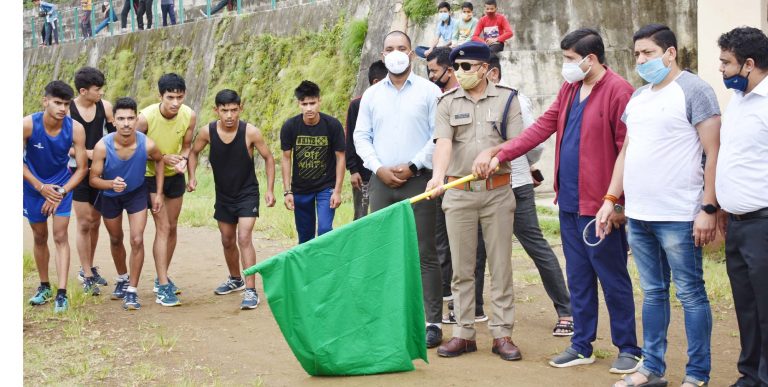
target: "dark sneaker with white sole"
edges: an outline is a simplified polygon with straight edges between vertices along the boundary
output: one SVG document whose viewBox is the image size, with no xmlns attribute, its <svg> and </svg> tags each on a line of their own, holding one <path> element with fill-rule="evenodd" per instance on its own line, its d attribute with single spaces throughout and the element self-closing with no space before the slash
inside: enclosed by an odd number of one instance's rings
<svg viewBox="0 0 768 387">
<path fill-rule="evenodd" d="M 559 368 L 563 368 L 594 363 L 595 359 L 593 355 L 588 357 L 578 353 L 577 351 L 570 347 L 569 347 L 564 351 L 556 356 L 549 361 L 549 365 L 553 367 Z"/>
<path fill-rule="evenodd" d="M 613 363 L 611 368 L 609 370 L 610 373 L 621 374 L 629 374 L 633 373 L 637 371 L 641 365 L 641 358 L 632 354 L 628 353 L 620 353 L 617 358 Z"/>
</svg>

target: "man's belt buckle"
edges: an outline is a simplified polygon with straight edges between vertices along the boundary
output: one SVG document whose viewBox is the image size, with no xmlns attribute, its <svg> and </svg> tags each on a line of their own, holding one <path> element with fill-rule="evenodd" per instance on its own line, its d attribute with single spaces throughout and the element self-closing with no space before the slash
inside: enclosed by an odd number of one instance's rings
<svg viewBox="0 0 768 387">
<path fill-rule="evenodd" d="M 486 181 L 484 180 L 477 180 L 473 181 L 469 181 L 469 191 L 474 192 L 478 192 L 485 191 L 486 189 Z"/>
</svg>

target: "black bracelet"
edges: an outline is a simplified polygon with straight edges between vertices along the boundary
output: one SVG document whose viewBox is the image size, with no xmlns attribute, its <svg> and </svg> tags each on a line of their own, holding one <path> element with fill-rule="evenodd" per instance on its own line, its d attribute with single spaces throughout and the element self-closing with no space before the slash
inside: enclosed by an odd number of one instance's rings
<svg viewBox="0 0 768 387">
<path fill-rule="evenodd" d="M 294 193 L 291 191 L 285 191 L 284 193 L 284 197 L 290 194 L 292 195 Z"/>
</svg>

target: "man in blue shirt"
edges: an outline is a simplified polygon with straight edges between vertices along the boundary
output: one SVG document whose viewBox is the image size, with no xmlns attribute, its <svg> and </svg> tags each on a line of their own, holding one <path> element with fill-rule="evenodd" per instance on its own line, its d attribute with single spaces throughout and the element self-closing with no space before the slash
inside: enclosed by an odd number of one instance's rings
<svg viewBox="0 0 768 387">
<path fill-rule="evenodd" d="M 363 95 L 353 136 L 358 155 L 362 158 L 364 167 L 375 173 L 371 178 L 369 191 L 371 211 L 376 211 L 389 205 L 424 192 L 427 182 L 432 178 L 432 155 L 434 148 L 433 137 L 437 100 L 441 93 L 440 89 L 433 83 L 412 73 L 411 62 L 413 54 L 410 38 L 401 31 L 393 31 L 386 35 L 382 54 L 388 71 L 388 76 L 368 89 Z M 436 207 L 434 201 L 423 201 L 413 206 L 417 229 L 427 325 L 427 348 L 437 347 L 442 341 L 442 322 L 441 276 L 435 248 L 435 231 Z"/>
</svg>

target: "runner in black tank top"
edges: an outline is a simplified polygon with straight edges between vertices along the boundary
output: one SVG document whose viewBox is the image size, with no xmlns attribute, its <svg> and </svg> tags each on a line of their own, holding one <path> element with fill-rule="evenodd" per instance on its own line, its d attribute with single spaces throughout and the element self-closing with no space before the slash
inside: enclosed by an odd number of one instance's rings
<svg viewBox="0 0 768 387">
<path fill-rule="evenodd" d="M 234 138 L 229 144 L 222 142 L 217 129 L 217 120 L 209 124 L 210 142 L 210 150 L 209 157 L 213 172 L 215 184 L 217 211 L 220 205 L 235 206 L 240 202 L 250 203 L 255 202 L 251 209 L 258 206 L 259 190 L 255 172 L 253 156 L 248 153 L 246 138 L 246 122 L 240 121 Z M 258 211 L 252 211 L 258 217 Z"/>
<path fill-rule="evenodd" d="M 194 192 L 197 185 L 196 171 L 199 154 L 210 144 L 209 160 L 212 168 L 215 185 L 216 198 L 214 216 L 218 223 L 228 275 L 227 279 L 213 291 L 218 295 L 226 295 L 243 289 L 241 309 L 255 309 L 259 303 L 258 294 L 255 287 L 255 275 L 241 276 L 241 267 L 246 268 L 256 264 L 256 252 L 252 237 L 253 229 L 259 215 L 259 184 L 256 178 L 254 160 L 257 151 L 265 162 L 266 184 L 264 191 L 264 200 L 267 207 L 273 207 L 276 201 L 274 195 L 275 161 L 258 128 L 239 119 L 242 108 L 240 97 L 234 90 L 225 89 L 218 92 L 215 98 L 215 111 L 219 119 L 207 125 L 200 126 L 190 151 L 188 163 L 189 175 L 188 191 Z"/>
<path fill-rule="evenodd" d="M 70 105 L 70 116 L 84 127 L 85 135 L 85 148 L 89 154 L 107 132 L 114 132 L 112 105 L 107 101 L 102 99 L 103 93 L 102 89 L 106 82 L 103 73 L 98 69 L 91 67 L 82 67 L 75 72 L 74 81 L 78 95 Z M 88 176 L 73 190 L 73 209 L 77 219 L 76 244 L 81 267 L 77 277 L 83 284 L 83 291 L 95 295 L 100 293 L 98 285 L 105 286 L 109 283 L 100 276 L 94 264 L 95 245 L 97 245 L 101 216 L 97 201 L 100 191 L 90 186 Z M 127 273 L 127 267 L 124 261 L 123 264 L 115 263 L 118 273 Z M 90 156 L 87 162 L 88 170 L 91 165 Z M 89 117 L 88 121 L 84 116 Z"/>
<path fill-rule="evenodd" d="M 86 137 L 85 145 L 87 150 L 92 150 L 97 142 L 106 134 L 115 131 L 114 126 L 108 124 L 103 101 L 100 100 L 95 104 L 96 110 L 94 117 L 90 122 L 85 121 L 78 110 L 75 103 L 70 103 L 70 114 L 73 119 L 81 123 L 85 129 Z M 88 164 L 90 165 L 91 161 L 89 159 Z"/>
</svg>

